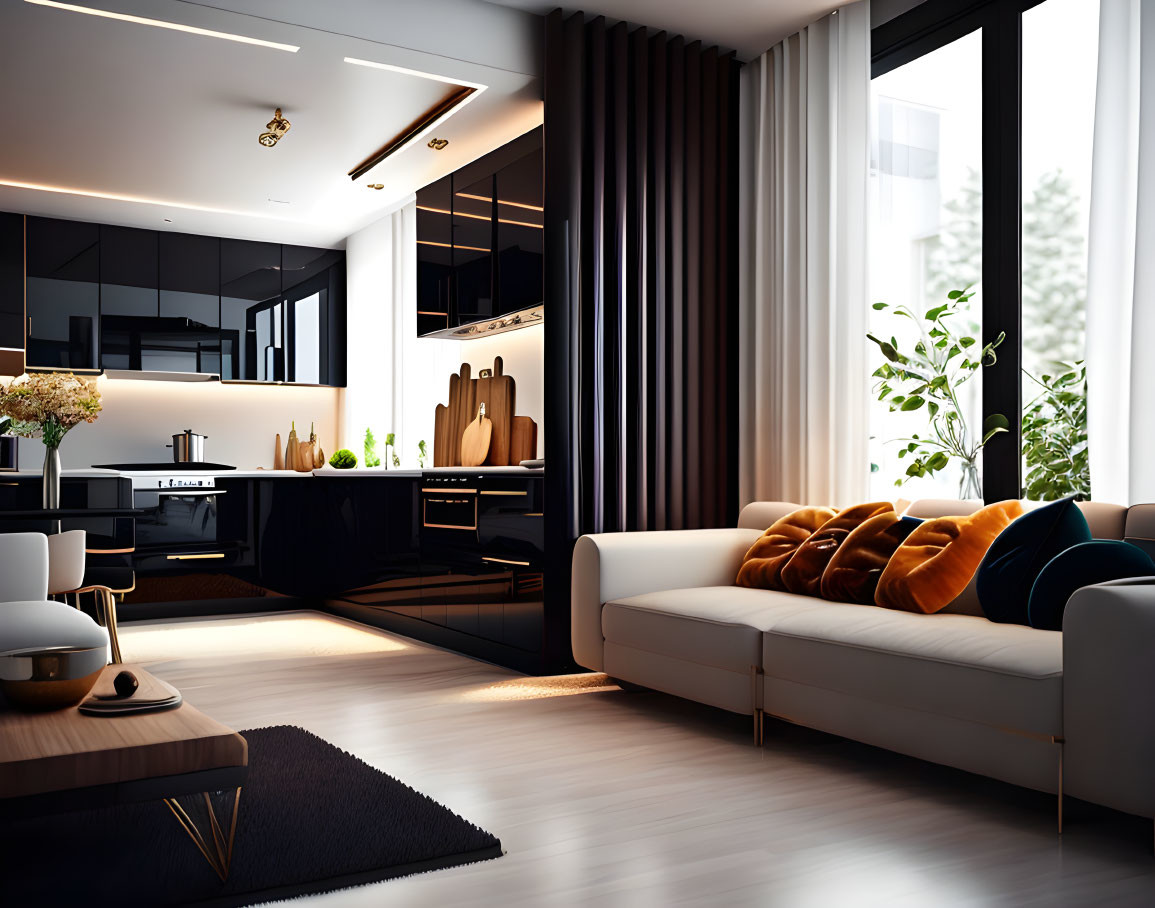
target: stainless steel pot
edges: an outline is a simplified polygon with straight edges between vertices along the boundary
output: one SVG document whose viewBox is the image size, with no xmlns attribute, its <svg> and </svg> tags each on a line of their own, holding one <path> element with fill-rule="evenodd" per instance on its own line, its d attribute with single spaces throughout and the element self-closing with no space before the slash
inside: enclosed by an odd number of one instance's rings
<svg viewBox="0 0 1155 908">
<path fill-rule="evenodd" d="M 198 463 L 205 462 L 205 441 L 208 436 L 195 433 L 191 430 L 186 430 L 181 433 L 172 435 L 172 444 L 165 446 L 173 448 L 173 460 L 177 463 Z"/>
</svg>

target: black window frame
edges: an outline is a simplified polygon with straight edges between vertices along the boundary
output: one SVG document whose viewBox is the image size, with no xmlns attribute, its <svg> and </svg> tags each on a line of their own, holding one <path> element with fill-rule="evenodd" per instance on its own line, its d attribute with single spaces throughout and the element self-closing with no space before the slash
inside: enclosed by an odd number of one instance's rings
<svg viewBox="0 0 1155 908">
<path fill-rule="evenodd" d="M 993 343 L 1000 331 L 1006 333 L 995 364 L 982 370 L 982 417 L 1001 412 L 1009 422 L 1009 432 L 995 436 L 982 450 L 982 485 L 984 502 L 1022 497 L 1022 332 L 1021 328 L 1022 92 L 1022 14 L 1047 0 L 927 0 L 909 11 L 872 29 L 871 74 L 872 80 L 982 28 L 983 32 L 981 86 L 982 108 L 982 343 Z"/>
</svg>

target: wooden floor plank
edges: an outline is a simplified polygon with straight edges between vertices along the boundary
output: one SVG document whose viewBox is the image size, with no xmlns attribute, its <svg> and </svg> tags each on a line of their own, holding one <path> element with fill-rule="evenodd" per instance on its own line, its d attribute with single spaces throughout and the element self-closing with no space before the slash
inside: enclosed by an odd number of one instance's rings
<svg viewBox="0 0 1155 908">
<path fill-rule="evenodd" d="M 1056 836 L 1053 798 L 779 723 L 768 723 L 765 750 L 751 746 L 749 720 L 659 694 L 622 692 L 602 677 L 534 679 L 391 635 L 310 612 L 124 625 L 121 632 L 125 658 L 144 663 L 218 721 L 239 729 L 278 724 L 298 724 L 400 779 L 499 836 L 508 855 L 496 861 L 310 898 L 310 904 L 340 906 L 550 905 L 977 906 L 1149 905 L 1155 902 L 1155 870 L 1149 822 L 1069 802 L 1065 836 Z"/>
</svg>

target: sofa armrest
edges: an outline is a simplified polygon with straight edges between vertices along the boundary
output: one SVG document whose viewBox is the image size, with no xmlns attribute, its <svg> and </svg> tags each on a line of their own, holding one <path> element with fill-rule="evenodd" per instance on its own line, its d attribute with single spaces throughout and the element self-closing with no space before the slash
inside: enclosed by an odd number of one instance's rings
<svg viewBox="0 0 1155 908">
<path fill-rule="evenodd" d="M 1064 718 L 1064 787 L 1071 795 L 1144 817 L 1155 817 L 1155 672 L 1155 576 L 1114 581 L 1078 589 L 1068 601 L 1063 618 Z"/>
<path fill-rule="evenodd" d="M 571 634 L 574 659 L 580 665 L 598 671 L 603 669 L 602 605 L 613 600 L 663 590 L 733 584 L 744 554 L 762 533 L 756 529 L 726 528 L 718 529 L 634 532 L 585 535 L 577 541 L 573 554 L 571 598 Z"/>
</svg>

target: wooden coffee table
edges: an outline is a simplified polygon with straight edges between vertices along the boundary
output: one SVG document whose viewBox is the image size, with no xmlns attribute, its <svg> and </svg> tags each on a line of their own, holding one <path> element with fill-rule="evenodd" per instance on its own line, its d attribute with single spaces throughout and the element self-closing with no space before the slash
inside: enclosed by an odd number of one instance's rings
<svg viewBox="0 0 1155 908">
<path fill-rule="evenodd" d="M 226 880 L 231 860 L 241 788 L 247 771 L 247 743 L 241 735 L 183 702 L 179 707 L 164 711 L 111 717 L 82 715 L 77 708 L 39 713 L 0 709 L 0 818 L 16 818 L 154 800 L 165 803 L 222 880 Z M 172 689 L 136 665 L 107 665 L 92 693 L 112 693 L 112 681 L 121 670 L 131 670 L 141 684 L 135 696 L 147 699 L 164 695 Z"/>
</svg>

